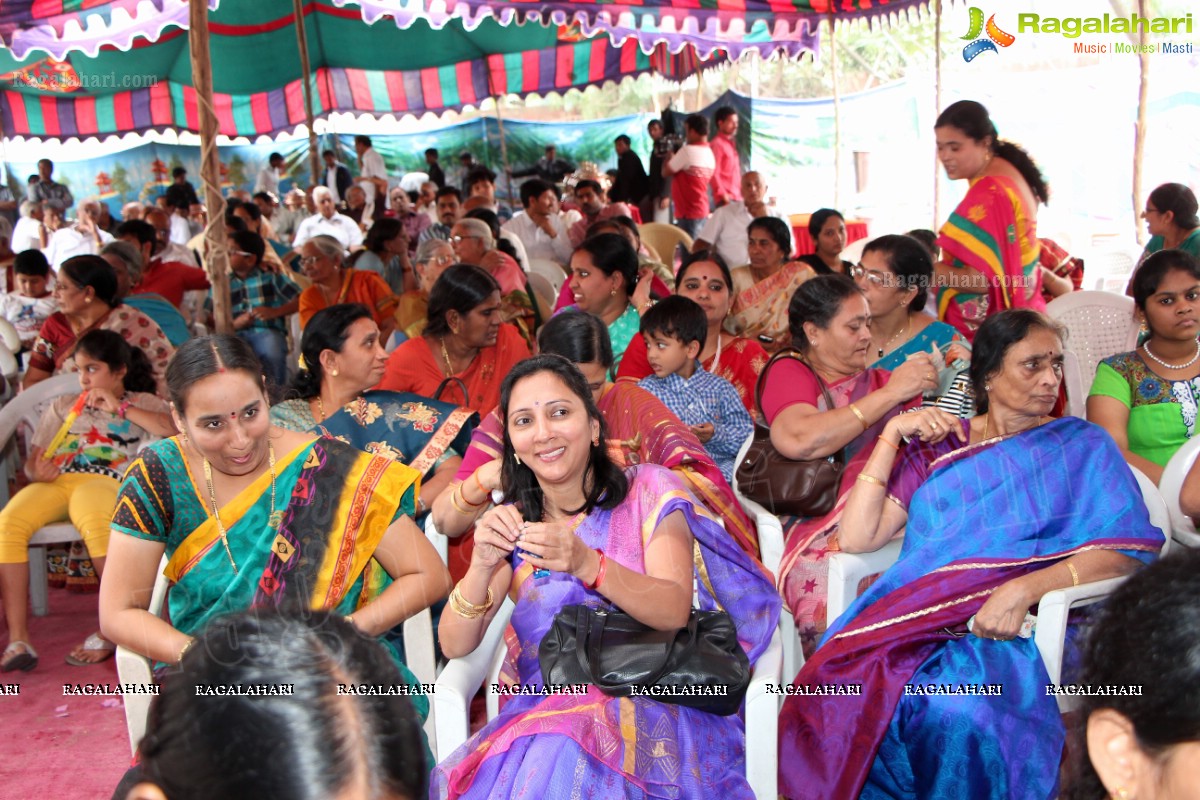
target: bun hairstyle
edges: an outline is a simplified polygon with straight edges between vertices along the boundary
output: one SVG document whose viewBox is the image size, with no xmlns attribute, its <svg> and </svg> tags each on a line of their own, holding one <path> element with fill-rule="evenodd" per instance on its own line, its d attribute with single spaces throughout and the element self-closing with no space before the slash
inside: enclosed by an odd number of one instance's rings
<svg viewBox="0 0 1200 800">
<path fill-rule="evenodd" d="M 631 296 L 638 281 L 638 255 L 626 238 L 616 233 L 604 233 L 587 239 L 575 250 L 586 252 L 590 255 L 593 265 L 608 276 L 619 273 L 624 277 L 624 292 Z"/>
<path fill-rule="evenodd" d="M 259 608 L 218 618 L 207 625 L 177 667 L 171 668 L 160 693 L 151 704 L 146 733 L 139 746 L 143 774 L 171 800 L 278 798 L 313 800 L 352 796 L 364 800 L 426 797 L 429 776 L 424 735 L 410 698 L 400 695 L 339 693 L 339 686 L 401 686 L 405 681 L 387 649 L 336 614 L 305 609 L 289 613 Z M 290 685 L 291 695 L 201 695 L 204 687 Z"/>
<path fill-rule="evenodd" d="M 987 144 L 994 155 L 1011 163 L 1023 177 L 1035 197 L 1043 204 L 1049 205 L 1049 188 L 1039 169 L 1026 151 L 1014 143 L 999 139 L 998 132 L 985 106 L 975 101 L 963 100 L 950 105 L 940 114 L 935 123 L 935 128 L 954 127 L 961 131 L 974 141 Z"/>
<path fill-rule="evenodd" d="M 854 296 L 862 296 L 862 291 L 852 279 L 842 274 L 817 275 L 799 286 L 796 290 L 790 302 L 788 311 L 789 329 L 792 339 L 792 346 L 803 353 L 808 351 L 809 341 L 802 325 L 808 321 L 824 331 L 840 311 L 845 300 Z"/>
<path fill-rule="evenodd" d="M 187 339 L 176 351 L 168 365 L 165 377 L 169 396 L 177 411 L 182 416 L 185 412 L 187 396 L 193 386 L 204 378 L 226 371 L 241 371 L 247 373 L 265 394 L 267 389 L 261 363 L 247 342 L 235 335 L 225 333 Z"/>
<path fill-rule="evenodd" d="M 58 269 L 81 288 L 92 288 L 97 300 L 111 307 L 117 304 L 118 284 L 115 270 L 105 259 L 98 255 L 78 255 L 66 259 Z"/>
<path fill-rule="evenodd" d="M 1160 214 L 1172 212 L 1174 225 L 1184 230 L 1189 230 L 1200 226 L 1200 219 L 1197 215 L 1198 203 L 1196 196 L 1189 187 L 1178 183 L 1167 183 L 1157 187 L 1150 193 L 1148 200 Z"/>
<path fill-rule="evenodd" d="M 366 306 L 356 303 L 344 303 L 327 307 L 315 313 L 304 329 L 300 343 L 301 359 L 300 367 L 289 388 L 289 397 L 297 399 L 310 399 L 319 395 L 324 376 L 324 370 L 319 357 L 327 349 L 341 354 L 351 325 L 361 319 L 374 317 Z"/>
</svg>

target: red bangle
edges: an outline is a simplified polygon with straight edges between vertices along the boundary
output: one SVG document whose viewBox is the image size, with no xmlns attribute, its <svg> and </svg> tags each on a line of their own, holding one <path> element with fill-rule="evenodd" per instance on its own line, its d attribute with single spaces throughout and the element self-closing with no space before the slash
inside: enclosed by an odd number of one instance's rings
<svg viewBox="0 0 1200 800">
<path fill-rule="evenodd" d="M 117 411 L 117 416 L 121 419 L 125 419 L 127 410 L 131 405 L 131 401 L 126 400 L 119 404 Z"/>
<path fill-rule="evenodd" d="M 595 548 L 595 552 L 599 553 L 599 566 L 595 578 L 592 583 L 586 584 L 586 588 L 590 590 L 597 590 L 605 578 L 607 566 L 607 557 L 602 549 Z"/>
</svg>

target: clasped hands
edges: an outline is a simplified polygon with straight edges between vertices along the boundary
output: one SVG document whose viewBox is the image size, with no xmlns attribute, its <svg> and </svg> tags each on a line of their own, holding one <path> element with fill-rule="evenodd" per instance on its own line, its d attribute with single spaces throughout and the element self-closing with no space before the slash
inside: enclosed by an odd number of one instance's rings
<svg viewBox="0 0 1200 800">
<path fill-rule="evenodd" d="M 491 570 L 518 547 L 523 553 L 523 559 L 535 568 L 570 574 L 586 583 L 593 577 L 598 569 L 599 554 L 575 535 L 573 528 L 560 522 L 532 522 L 525 520 L 514 505 L 506 504 L 491 508 L 476 522 L 472 560 L 480 567 Z"/>
</svg>

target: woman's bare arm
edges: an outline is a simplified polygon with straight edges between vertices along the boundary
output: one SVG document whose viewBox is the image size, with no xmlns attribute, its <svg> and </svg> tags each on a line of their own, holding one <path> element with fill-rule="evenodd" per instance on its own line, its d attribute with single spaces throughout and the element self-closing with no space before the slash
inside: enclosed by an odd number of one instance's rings
<svg viewBox="0 0 1200 800">
<path fill-rule="evenodd" d="M 110 534 L 107 558 L 101 584 L 99 603 L 101 633 L 108 640 L 157 661 L 176 663 L 182 650 L 192 637 L 178 630 L 159 617 L 147 611 L 155 582 L 158 576 L 158 566 L 165 549 L 164 543 L 145 540 L 114 530 Z"/>
<path fill-rule="evenodd" d="M 389 527 L 374 552 L 374 557 L 394 581 L 374 600 L 352 614 L 352 620 L 360 630 L 374 636 L 381 634 L 448 595 L 451 587 L 450 576 L 438 553 L 410 517 L 402 516 Z"/>
</svg>

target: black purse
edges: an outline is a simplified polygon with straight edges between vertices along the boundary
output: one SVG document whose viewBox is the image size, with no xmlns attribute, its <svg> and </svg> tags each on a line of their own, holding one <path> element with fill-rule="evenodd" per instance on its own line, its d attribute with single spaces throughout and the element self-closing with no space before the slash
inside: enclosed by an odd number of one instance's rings
<svg viewBox="0 0 1200 800">
<path fill-rule="evenodd" d="M 738 713 L 750 682 L 750 661 L 737 639 L 735 626 L 727 612 L 692 610 L 686 627 L 671 631 L 654 630 L 625 613 L 576 604 L 560 609 L 539 647 L 539 661 L 544 685 L 592 684 L 611 697 L 647 696 L 663 702 L 687 706 L 723 716 Z"/>
<path fill-rule="evenodd" d="M 771 442 L 769 426 L 756 423 L 752 442 L 741 462 L 737 465 L 735 475 L 738 489 L 743 496 L 760 504 L 773 514 L 820 518 L 831 511 L 836 503 L 845 464 L 845 448 L 830 457 L 808 460 L 794 460 L 781 455 Z M 770 367 L 780 358 L 795 358 L 811 368 L 795 351 L 785 350 L 774 355 L 759 375 L 755 395 L 760 417 L 765 418 L 762 408 L 762 392 Z M 824 397 L 828 411 L 835 407 L 823 380 L 812 370 Z"/>
</svg>

